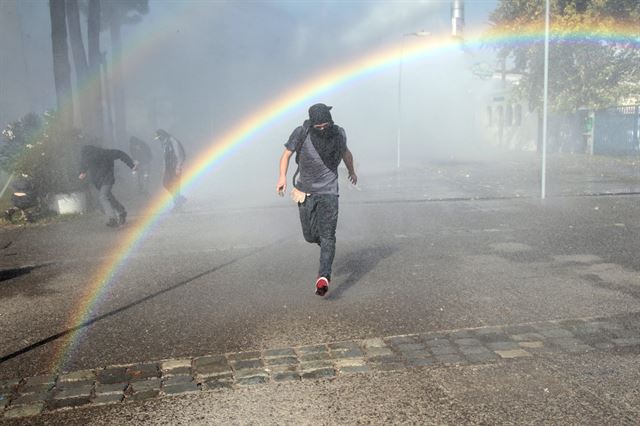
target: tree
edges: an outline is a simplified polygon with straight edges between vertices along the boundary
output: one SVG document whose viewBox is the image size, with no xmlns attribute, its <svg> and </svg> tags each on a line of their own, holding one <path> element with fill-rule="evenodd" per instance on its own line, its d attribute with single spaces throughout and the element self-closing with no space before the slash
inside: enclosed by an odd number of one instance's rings
<svg viewBox="0 0 640 426">
<path fill-rule="evenodd" d="M 102 53 L 100 50 L 100 33 L 101 29 L 100 20 L 100 15 L 101 9 L 100 4 L 100 0 L 89 0 L 87 17 L 88 47 L 88 54 L 90 75 L 99 76 L 101 72 L 100 68 L 102 61 Z M 104 125 L 103 121 L 104 117 L 100 79 L 97 79 L 98 83 L 91 85 L 92 112 L 96 123 L 95 131 L 97 135 L 104 137 Z"/>
<path fill-rule="evenodd" d="M 111 46 L 112 50 L 111 54 L 112 64 L 112 83 L 114 110 L 115 128 L 115 135 L 117 143 L 122 144 L 126 138 L 126 109 L 124 89 L 124 82 L 121 64 L 122 47 L 121 30 L 122 26 L 128 24 L 134 24 L 139 22 L 144 14 L 149 13 L 148 0 L 130 0 L 126 2 L 122 1 L 111 1 L 103 3 L 103 16 L 110 30 Z"/>
<path fill-rule="evenodd" d="M 78 0 L 66 0 L 66 16 L 69 33 L 69 37 L 74 65 L 76 76 L 76 89 L 78 108 L 79 108 L 83 127 L 87 132 L 93 133 L 95 130 L 94 118 L 89 103 L 90 100 L 84 91 L 84 87 L 88 82 L 90 75 L 81 29 L 80 20 L 80 15 L 78 5 Z"/>
<path fill-rule="evenodd" d="M 88 60 L 83 39 L 80 21 L 80 9 L 78 0 L 66 0 L 67 23 L 69 32 L 69 37 L 76 74 L 76 85 L 77 101 L 82 121 L 82 127 L 85 134 L 99 138 L 104 136 L 100 62 L 101 56 L 99 43 L 100 23 L 100 0 L 90 0 L 88 6 L 88 12 L 86 3 L 82 3 L 82 8 L 87 16 L 88 50 Z"/>
<path fill-rule="evenodd" d="M 71 73 L 68 54 L 67 42 L 66 13 L 65 0 L 50 0 L 49 4 L 51 24 L 51 33 L 53 60 L 54 82 L 56 90 L 59 122 L 64 128 L 71 128 L 73 124 L 73 108 L 71 78 Z"/>
<path fill-rule="evenodd" d="M 549 105 L 552 110 L 572 112 L 584 107 L 594 109 L 615 105 L 621 98 L 640 91 L 640 51 L 632 46 L 640 35 L 640 3 L 636 0 L 551 0 L 551 31 L 549 55 Z M 528 99 L 530 108 L 534 109 L 542 105 L 544 46 L 541 38 L 540 42 L 506 45 L 500 48 L 499 57 L 513 64 L 514 72 L 522 74 L 523 78 L 515 90 L 516 96 Z M 529 30 L 542 34 L 544 26 L 545 1 L 537 0 L 501 0 L 499 5 L 491 14 L 492 31 L 499 33 L 516 34 Z M 605 36 L 609 30 L 618 28 L 637 29 L 636 40 L 631 35 L 628 40 L 613 41 Z M 582 34 L 580 41 L 566 35 Z"/>
</svg>

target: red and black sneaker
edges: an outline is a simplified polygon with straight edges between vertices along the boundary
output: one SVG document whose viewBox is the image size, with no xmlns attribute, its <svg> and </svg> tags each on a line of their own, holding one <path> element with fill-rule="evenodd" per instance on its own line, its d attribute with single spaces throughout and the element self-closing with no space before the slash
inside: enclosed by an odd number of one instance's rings
<svg viewBox="0 0 640 426">
<path fill-rule="evenodd" d="M 328 291 L 329 287 L 329 281 L 326 277 L 321 277 L 317 279 L 316 283 L 316 287 L 315 294 L 320 296 L 324 296 Z"/>
</svg>

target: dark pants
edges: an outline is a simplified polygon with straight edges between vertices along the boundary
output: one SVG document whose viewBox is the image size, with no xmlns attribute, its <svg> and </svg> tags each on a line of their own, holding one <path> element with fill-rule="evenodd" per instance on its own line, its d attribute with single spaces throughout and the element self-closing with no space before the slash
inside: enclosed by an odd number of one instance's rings
<svg viewBox="0 0 640 426">
<path fill-rule="evenodd" d="M 171 193 L 173 197 L 174 206 L 178 207 L 183 204 L 186 199 L 180 193 L 180 175 L 178 175 L 172 171 L 165 170 L 163 181 L 163 185 L 167 191 Z"/>
<path fill-rule="evenodd" d="M 298 204 L 301 224 L 304 237 L 307 242 L 319 244 L 320 248 L 320 263 L 318 277 L 325 277 L 330 281 L 332 265 L 335 253 L 336 235 L 335 237 L 338 215 L 338 195 L 325 194 L 307 196 L 306 200 L 302 203 Z"/>
<path fill-rule="evenodd" d="M 137 184 L 138 192 L 142 194 L 148 194 L 149 169 L 149 165 L 140 163 L 138 166 L 137 175 Z"/>
<path fill-rule="evenodd" d="M 125 213 L 125 208 L 118 201 L 114 196 L 111 191 L 113 185 L 101 185 L 99 192 L 99 201 L 105 215 L 109 218 L 117 220 L 120 214 Z"/>
</svg>

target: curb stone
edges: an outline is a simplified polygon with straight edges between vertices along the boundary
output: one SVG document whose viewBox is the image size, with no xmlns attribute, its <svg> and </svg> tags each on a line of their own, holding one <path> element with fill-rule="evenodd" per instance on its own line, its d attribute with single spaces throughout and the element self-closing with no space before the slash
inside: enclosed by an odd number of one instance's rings
<svg viewBox="0 0 640 426">
<path fill-rule="evenodd" d="M 640 326 L 609 318 L 583 318 L 498 326 L 493 326 L 345 341 L 259 351 L 204 355 L 191 358 L 169 359 L 91 369 L 0 381 L 0 418 L 10 419 L 34 416 L 63 409 L 114 404 L 207 391 L 229 391 L 237 388 L 262 384 L 306 380 L 333 380 L 350 375 L 418 368 L 433 368 L 460 365 L 516 362 L 534 357 L 547 357 L 556 354 L 576 354 L 597 351 L 615 351 L 640 353 Z"/>
</svg>

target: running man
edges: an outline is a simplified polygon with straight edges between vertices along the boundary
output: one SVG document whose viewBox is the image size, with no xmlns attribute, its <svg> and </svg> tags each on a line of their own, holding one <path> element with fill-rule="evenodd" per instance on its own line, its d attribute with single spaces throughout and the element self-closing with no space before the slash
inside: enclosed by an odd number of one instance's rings
<svg viewBox="0 0 640 426">
<path fill-rule="evenodd" d="M 323 297 L 328 291 L 331 279 L 332 265 L 335 253 L 336 235 L 339 202 L 338 173 L 338 165 L 344 160 L 352 184 L 357 184 L 357 176 L 354 170 L 353 155 L 347 147 L 347 140 L 345 130 L 333 122 L 330 111 L 332 107 L 324 104 L 315 104 L 309 108 L 309 119 L 295 129 L 290 136 L 280 160 L 278 180 L 276 190 L 282 197 L 287 189 L 286 178 L 290 158 L 295 152 L 298 168 L 293 177 L 292 197 L 298 206 L 303 235 L 306 241 L 320 245 L 320 256 L 318 276 L 315 285 L 315 293 Z"/>
</svg>

